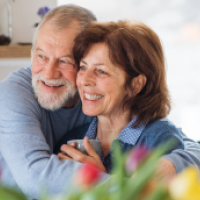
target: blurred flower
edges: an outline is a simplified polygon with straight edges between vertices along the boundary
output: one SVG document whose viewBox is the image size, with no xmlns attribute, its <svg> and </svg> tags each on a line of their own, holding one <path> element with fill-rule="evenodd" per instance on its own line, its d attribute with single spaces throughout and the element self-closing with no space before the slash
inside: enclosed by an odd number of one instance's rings
<svg viewBox="0 0 200 200">
<path fill-rule="evenodd" d="M 66 194 L 61 194 L 54 196 L 43 195 L 39 200 L 122 200 L 172 200 L 200 200 L 200 183 L 197 169 L 193 167 L 190 167 L 186 169 L 169 183 L 164 180 L 156 179 L 154 177 L 154 173 L 159 159 L 163 153 L 162 149 L 156 149 L 150 152 L 147 147 L 143 146 L 138 147 L 126 154 L 121 154 L 124 152 L 120 152 L 119 143 L 115 143 L 119 145 L 115 146 L 113 151 L 114 157 L 114 161 L 117 167 L 115 169 L 113 175 L 109 177 L 106 181 L 101 179 L 102 172 L 90 164 L 82 165 L 75 174 L 75 181 L 76 185 L 74 189 L 67 197 Z M 10 188 L 5 187 L 0 184 L 0 199 L 13 200 L 27 200 L 23 193 Z M 134 178 L 126 178 L 125 170 L 134 171 Z"/>
<path fill-rule="evenodd" d="M 43 7 L 39 8 L 39 9 L 37 14 L 42 17 L 48 12 L 52 9 L 51 8 L 44 6 L 46 7 Z"/>
<path fill-rule="evenodd" d="M 200 182 L 197 169 L 194 167 L 188 167 L 180 174 L 177 177 L 173 179 L 169 186 L 169 191 L 173 200 L 200 200 Z"/>
<path fill-rule="evenodd" d="M 149 151 L 147 147 L 145 146 L 140 146 L 138 147 L 137 147 L 130 151 L 127 158 L 125 165 L 126 170 L 128 174 L 132 174 L 142 160 L 147 154 Z"/>
<path fill-rule="evenodd" d="M 46 7 L 48 6 L 43 6 L 45 7 L 40 7 L 37 14 L 41 17 L 42 17 L 53 8 Z M 37 21 L 33 26 L 33 27 L 37 27 L 39 24 Z"/>
<path fill-rule="evenodd" d="M 93 186 L 98 182 L 101 177 L 102 173 L 98 169 L 93 166 L 89 164 L 84 164 L 86 165 L 81 166 L 77 172 L 75 176 L 75 183 L 83 188 L 87 188 L 91 186 Z"/>
</svg>

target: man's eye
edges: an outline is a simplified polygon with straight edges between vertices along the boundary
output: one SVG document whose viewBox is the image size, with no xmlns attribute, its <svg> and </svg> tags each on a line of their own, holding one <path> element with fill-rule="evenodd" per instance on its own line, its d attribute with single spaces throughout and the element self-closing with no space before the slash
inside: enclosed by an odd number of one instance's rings
<svg viewBox="0 0 200 200">
<path fill-rule="evenodd" d="M 37 59 L 40 64 L 45 64 L 47 61 L 46 57 L 42 55 L 38 55 L 38 59 Z"/>
<path fill-rule="evenodd" d="M 44 59 L 46 57 L 42 55 L 37 56 L 42 59 Z"/>
<path fill-rule="evenodd" d="M 76 66 L 72 63 L 68 61 L 62 60 L 60 60 L 60 63 L 65 65 L 66 68 L 66 65 L 71 66 L 75 67 L 73 66 Z"/>
</svg>

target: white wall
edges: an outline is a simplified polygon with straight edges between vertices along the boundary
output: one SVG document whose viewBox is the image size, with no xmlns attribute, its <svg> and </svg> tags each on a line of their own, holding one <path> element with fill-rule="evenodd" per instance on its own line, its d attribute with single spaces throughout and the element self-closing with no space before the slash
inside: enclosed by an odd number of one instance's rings
<svg viewBox="0 0 200 200">
<path fill-rule="evenodd" d="M 27 42 L 31 42 L 35 28 L 32 26 L 41 19 L 40 18 L 37 14 L 39 8 L 45 6 L 51 7 L 55 7 L 57 4 L 57 0 L 16 0 L 14 1 L 10 1 L 11 3 L 12 17 L 12 23 L 13 33 L 12 40 L 12 44 L 16 44 L 20 42 L 26 43 Z"/>
<path fill-rule="evenodd" d="M 12 71 L 17 71 L 19 69 L 23 67 L 27 67 L 27 66 L 31 65 L 31 59 L 29 58 L 3 58 L 5 59 L 0 59 L 0 82 L 10 74 L 8 73 L 14 72 Z"/>
<path fill-rule="evenodd" d="M 0 26 L 0 35 L 2 35 L 9 36 L 8 29 L 8 10 L 6 1 L 4 1 L 0 0 L 0 21 L 1 19 Z"/>
</svg>

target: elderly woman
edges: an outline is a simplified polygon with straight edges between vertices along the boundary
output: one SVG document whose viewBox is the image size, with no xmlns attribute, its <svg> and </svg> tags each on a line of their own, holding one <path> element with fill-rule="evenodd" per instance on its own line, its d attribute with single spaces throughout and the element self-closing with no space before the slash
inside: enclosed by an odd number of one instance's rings
<svg viewBox="0 0 200 200">
<path fill-rule="evenodd" d="M 75 156 L 70 155 L 70 150 L 67 155 L 59 154 L 59 158 L 66 158 L 75 160 L 83 163 L 90 160 L 96 164 L 101 170 L 109 172 L 112 167 L 111 160 L 112 144 L 113 140 L 119 140 L 123 149 L 126 150 L 139 145 L 145 145 L 151 149 L 157 147 L 167 140 L 171 138 L 176 141 L 176 145 L 170 151 L 176 148 L 184 149 L 182 138 L 179 132 L 175 126 L 167 120 L 162 120 L 170 113 L 170 104 L 169 93 L 167 87 L 163 52 L 159 37 L 148 27 L 140 22 L 135 23 L 124 21 L 120 21 L 116 23 L 112 22 L 108 23 L 92 23 L 76 38 L 74 48 L 74 54 L 77 65 L 79 65 L 79 71 L 77 77 L 77 84 L 82 103 L 83 112 L 87 115 L 96 116 L 91 123 L 86 135 L 90 139 L 96 139 L 101 141 L 102 154 L 101 159 L 92 151 L 88 149 L 89 156 L 79 154 Z M 89 140 L 85 138 L 85 144 Z"/>
</svg>

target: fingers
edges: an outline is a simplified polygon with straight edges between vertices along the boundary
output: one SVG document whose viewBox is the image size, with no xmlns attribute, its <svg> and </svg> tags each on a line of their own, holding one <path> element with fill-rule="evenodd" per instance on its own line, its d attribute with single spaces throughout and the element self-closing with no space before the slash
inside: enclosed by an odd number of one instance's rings
<svg viewBox="0 0 200 200">
<path fill-rule="evenodd" d="M 84 140 L 84 146 L 88 154 L 88 156 L 84 154 L 78 150 L 77 150 L 72 146 L 74 145 L 67 145 L 65 144 L 61 146 L 61 151 L 63 152 L 58 154 L 58 155 L 60 159 L 69 159 L 85 164 L 85 163 L 89 164 L 88 163 L 94 166 L 100 170 L 104 172 L 106 172 L 106 170 L 100 158 L 93 148 L 89 142 L 88 137 L 85 137 Z"/>
<path fill-rule="evenodd" d="M 89 142 L 88 137 L 85 137 L 84 140 L 84 145 L 86 152 L 87 150 L 88 156 L 79 151 L 74 148 L 73 144 L 71 145 L 67 145 L 65 144 L 61 146 L 61 149 L 62 153 L 58 154 L 59 158 L 62 159 L 69 159 L 82 163 L 89 163 L 91 164 L 100 170 L 106 172 L 106 170 L 100 158 L 92 146 Z"/>
<path fill-rule="evenodd" d="M 94 157 L 100 157 L 98 155 L 92 146 L 89 142 L 89 140 L 87 136 L 85 137 L 84 137 L 83 141 L 84 139 L 84 145 L 85 149 L 87 152 L 89 156 Z"/>
<path fill-rule="evenodd" d="M 68 145 L 64 144 L 63 144 L 60 149 L 62 152 L 65 152 L 65 148 L 66 149 Z"/>
<path fill-rule="evenodd" d="M 81 162 L 85 162 L 84 161 L 87 156 L 81 152 L 77 150 L 73 147 L 71 145 L 67 145 L 65 144 L 61 146 L 61 151 L 75 161 Z"/>
<path fill-rule="evenodd" d="M 58 159 L 68 159 L 72 160 L 73 159 L 63 153 L 58 153 L 58 155 L 56 155 L 60 158 Z"/>
<path fill-rule="evenodd" d="M 67 145 L 69 145 L 75 148 L 75 142 L 72 142 Z"/>
</svg>

